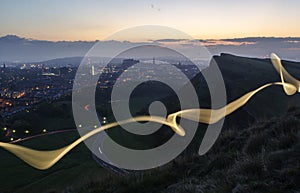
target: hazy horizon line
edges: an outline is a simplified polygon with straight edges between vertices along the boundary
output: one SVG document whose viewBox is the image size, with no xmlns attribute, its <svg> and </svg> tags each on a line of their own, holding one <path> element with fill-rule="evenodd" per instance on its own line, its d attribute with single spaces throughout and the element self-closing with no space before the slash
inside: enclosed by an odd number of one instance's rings
<svg viewBox="0 0 300 193">
<path fill-rule="evenodd" d="M 134 42 L 151 41 L 168 40 L 167 38 L 157 39 L 153 39 L 137 41 L 125 40 L 103 39 L 85 40 L 81 39 L 71 40 L 72 39 L 57 40 L 33 38 L 15 34 L 11 33 L 12 34 L 6 34 L 0 35 L 0 38 L 3 38 L 9 36 L 14 36 L 19 38 L 33 41 L 40 41 L 59 42 L 88 42 L 107 41 L 125 41 Z M 197 40 L 201 41 L 201 40 L 205 41 L 216 40 L 232 40 L 247 39 L 254 38 L 261 39 L 266 38 L 280 39 L 297 38 L 295 39 L 300 38 L 300 34 L 299 36 L 248 36 L 238 37 L 218 38 L 198 38 L 188 39 L 190 40 Z M 173 38 L 168 39 L 171 40 L 187 40 L 187 39 L 183 39 L 177 38 L 179 39 Z"/>
</svg>

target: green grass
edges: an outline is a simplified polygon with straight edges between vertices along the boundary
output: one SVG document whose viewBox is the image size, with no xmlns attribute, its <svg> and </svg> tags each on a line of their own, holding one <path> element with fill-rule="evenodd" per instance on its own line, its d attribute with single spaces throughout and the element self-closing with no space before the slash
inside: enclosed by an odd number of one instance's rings
<svg viewBox="0 0 300 193">
<path fill-rule="evenodd" d="M 152 192 L 169 193 L 192 192 L 270 192 L 297 192 L 300 188 L 299 181 L 300 177 L 299 148 L 299 130 L 300 120 L 298 116 L 300 111 L 296 109 L 283 117 L 279 117 L 266 121 L 257 123 L 249 127 L 228 130 L 224 130 L 211 150 L 205 156 L 193 155 L 181 156 L 165 166 L 147 171 L 139 172 L 133 172 L 126 176 L 122 177 L 117 177 L 109 176 L 99 180 L 90 182 L 77 189 L 70 191 L 72 193 L 82 193 L 91 192 L 95 193 L 110 192 L 126 193 L 129 192 Z M 281 145 L 287 141 L 291 141 L 286 145 Z"/>
<path fill-rule="evenodd" d="M 72 187 L 76 187 L 94 179 L 99 179 L 108 174 L 108 172 L 100 166 L 92 159 L 91 154 L 84 144 L 82 144 L 77 147 L 50 169 L 43 171 L 35 169 L 20 160 L 10 153 L 0 149 L 1 161 L 0 172 L 1 170 L 0 180 L 1 184 L 0 188 L 0 192 L 4 193 L 13 192 L 47 192 L 51 190 L 59 190 L 64 189 L 69 186 Z M 79 136 L 75 133 L 56 134 L 58 135 L 49 136 L 31 140 L 27 142 L 22 143 L 24 146 L 42 149 L 51 149 L 61 147 L 69 143 Z"/>
</svg>

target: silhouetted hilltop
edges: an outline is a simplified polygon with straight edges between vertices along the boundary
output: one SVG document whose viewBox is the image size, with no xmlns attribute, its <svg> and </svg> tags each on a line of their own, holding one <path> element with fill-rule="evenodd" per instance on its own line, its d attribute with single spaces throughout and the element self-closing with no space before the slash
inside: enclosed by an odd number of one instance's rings
<svg viewBox="0 0 300 193">
<path fill-rule="evenodd" d="M 274 68 L 270 60 L 271 59 L 265 59 L 249 58 L 231 55 L 231 54 L 222 53 L 220 56 L 214 56 L 212 62 L 216 62 L 222 74 L 225 84 L 228 103 L 257 88 L 265 84 L 273 82 L 280 82 L 280 76 Z M 226 119 L 232 119 L 233 123 L 239 120 L 241 122 L 246 121 L 266 119 L 275 116 L 286 113 L 290 106 L 299 106 L 300 95 L 296 94 L 288 97 L 280 86 L 274 86 L 264 90 L 257 94 L 243 107 L 238 111 L 227 117 Z M 191 80 L 199 96 L 199 103 L 209 107 L 210 101 L 209 91 L 201 72 Z M 300 62 L 285 61 L 283 60 L 282 62 L 287 71 L 292 75 L 296 77 L 300 77 Z M 210 66 L 202 72 L 204 73 L 210 70 Z"/>
</svg>

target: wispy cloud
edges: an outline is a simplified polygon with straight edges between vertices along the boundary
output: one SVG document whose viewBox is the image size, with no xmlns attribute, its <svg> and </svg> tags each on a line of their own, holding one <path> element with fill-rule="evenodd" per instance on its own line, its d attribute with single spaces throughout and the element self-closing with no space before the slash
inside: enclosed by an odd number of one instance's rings
<svg viewBox="0 0 300 193">
<path fill-rule="evenodd" d="M 205 41 L 202 41 L 203 45 L 208 46 L 212 46 L 227 45 L 233 46 L 248 45 L 252 45 L 257 43 L 258 42 L 244 41 L 239 41 L 223 40 L 209 40 Z"/>
</svg>

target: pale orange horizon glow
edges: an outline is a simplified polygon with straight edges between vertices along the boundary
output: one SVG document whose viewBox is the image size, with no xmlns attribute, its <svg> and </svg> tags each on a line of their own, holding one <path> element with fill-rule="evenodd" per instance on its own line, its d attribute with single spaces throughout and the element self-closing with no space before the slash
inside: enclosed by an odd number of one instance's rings
<svg viewBox="0 0 300 193">
<path fill-rule="evenodd" d="M 66 1 L 54 0 L 36 1 L 32 0 L 24 1 L 18 0 L 14 1 L 6 0 L 2 0 L 0 8 L 0 36 L 4 36 L 8 34 L 15 34 L 22 37 L 44 40 L 59 41 L 77 41 L 81 40 L 86 41 L 103 40 L 108 36 L 117 31 L 135 26 L 148 25 L 158 25 L 170 27 L 177 29 L 186 33 L 197 39 L 224 39 L 250 37 L 300 37 L 300 24 L 299 26 L 300 13 L 298 9 L 300 6 L 300 1 L 296 0 L 275 0 L 271 2 L 255 0 L 251 1 L 239 1 L 235 0 L 221 1 L 212 0 L 210 1 L 197 1 L 193 0 L 183 1 L 162 1 L 154 0 L 150 2 L 134 0 L 125 3 L 121 0 L 101 1 L 88 0 L 86 1 Z"/>
</svg>

